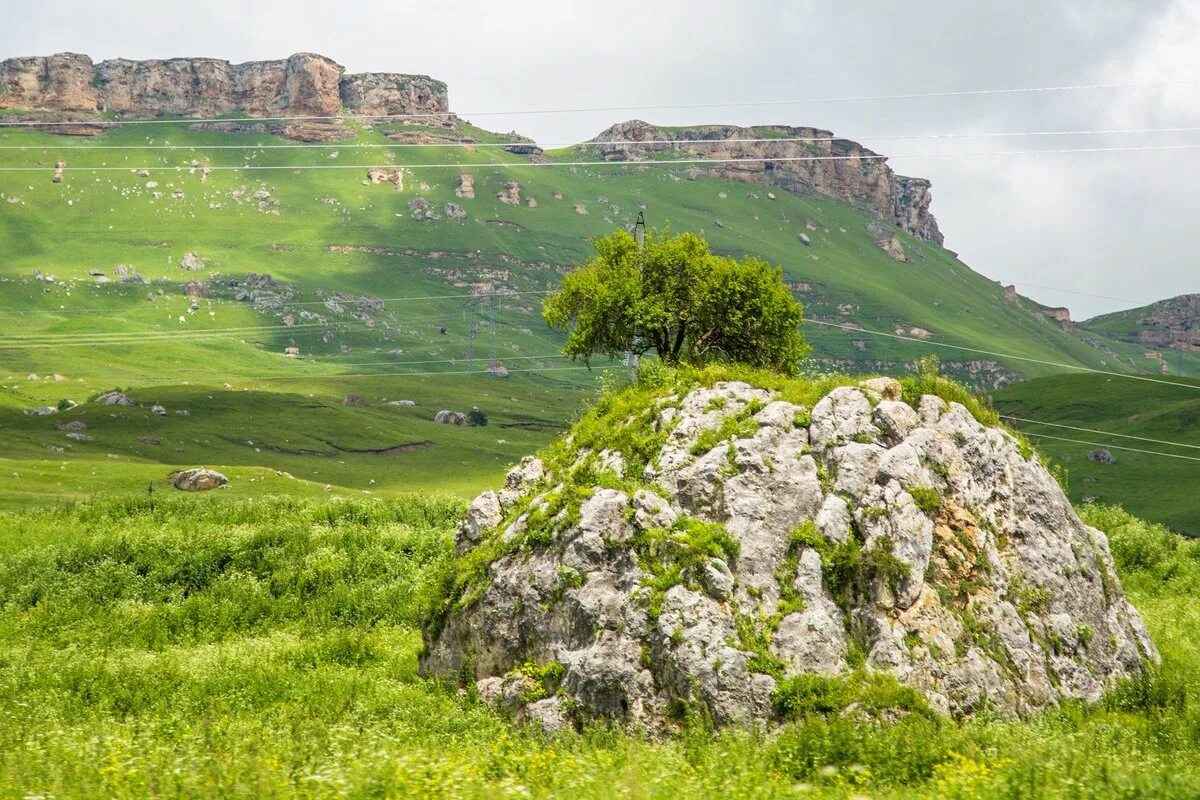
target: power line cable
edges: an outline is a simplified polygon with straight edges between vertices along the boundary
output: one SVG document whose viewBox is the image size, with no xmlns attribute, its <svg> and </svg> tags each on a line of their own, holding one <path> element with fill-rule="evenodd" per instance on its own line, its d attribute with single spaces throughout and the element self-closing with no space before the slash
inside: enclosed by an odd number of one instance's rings
<svg viewBox="0 0 1200 800">
<path fill-rule="evenodd" d="M 1200 389 L 1200 385 L 1164 380 L 1144 375 L 1103 370 L 1060 362 L 1051 361 L 939 342 L 931 342 L 920 338 L 878 331 L 850 325 L 829 322 L 808 318 L 803 322 L 841 329 L 853 332 L 913 342 L 927 346 L 948 348 L 963 351 L 995 356 L 997 357 L 1086 372 L 1192 389 Z"/>
<path fill-rule="evenodd" d="M 270 326 L 255 326 L 203 329 L 198 331 L 160 330 L 135 331 L 55 332 L 40 334 L 36 333 L 16 336 L 0 337 L 0 343 L 23 341 L 30 339 L 38 339 L 49 338 L 60 339 L 104 337 L 121 338 L 135 336 L 157 335 L 161 334 L 172 335 L 186 333 L 217 333 L 222 334 L 259 331 L 283 328 L 301 328 L 324 327 L 327 323 L 302 323 L 291 326 L 284 325 Z"/>
<path fill-rule="evenodd" d="M 307 366 L 354 368 L 370 366 L 393 366 L 400 367 L 414 365 L 439 364 L 457 364 L 468 360 L 465 356 L 457 358 L 414 360 L 399 360 L 368 362 L 342 362 L 318 361 L 314 358 L 300 359 L 298 363 Z M 516 361 L 565 359 L 571 357 L 557 353 L 551 354 L 500 357 L 497 361 L 502 364 Z M 181 377 L 197 374 L 211 374 L 211 371 L 197 370 L 179 370 L 168 372 L 159 372 L 152 376 L 142 376 L 141 380 L 155 380 Z M 271 379 L 302 379 L 311 376 L 307 374 L 287 375 L 271 376 Z M 105 376 L 85 376 L 77 376 L 86 380 L 102 380 Z M 268 379 L 266 376 L 254 379 Z M 236 378 L 241 376 L 231 375 L 230 377 Z"/>
<path fill-rule="evenodd" d="M 870 153 L 854 155 L 656 159 L 501 162 L 471 162 L 420 164 L 336 164 L 218 165 L 208 167 L 213 171 L 343 170 L 402 169 L 455 169 L 489 167 L 500 169 L 562 167 L 602 167 L 694 165 L 701 164 L 817 162 L 830 161 L 884 161 L 892 159 L 951 158 L 1154 151 L 1172 151 L 1200 149 L 1200 144 L 1072 148 L 943 153 L 924 153 L 885 155 Z M 145 166 L 89 166 L 69 168 L 75 171 L 88 173 L 139 170 L 182 171 L 192 169 L 190 165 Z M 2 166 L 0 172 L 46 172 L 48 167 Z"/>
<path fill-rule="evenodd" d="M 1052 427 L 1116 437 L 1147 442 L 1156 444 L 1200 450 L 1200 445 L 1169 441 L 1120 433 L 1045 421 L 1025 418 L 1010 415 L 998 414 L 1003 419 L 1030 424 L 1043 425 Z M 1042 434 L 1029 434 L 1033 436 Z"/>
<path fill-rule="evenodd" d="M 1119 82 L 1047 86 L 935 91 L 835 97 L 713 102 L 705 103 L 534 109 L 500 111 L 407 113 L 376 115 L 364 114 L 279 116 L 275 117 L 196 117 L 166 120 L 157 118 L 83 120 L 11 121 L 0 122 L 0 127 L 74 126 L 84 125 L 105 126 L 208 123 L 212 124 L 311 121 L 342 121 L 348 119 L 391 120 L 468 117 L 595 113 L 603 112 L 757 107 L 777 105 L 797 105 L 999 95 L 1034 94 L 1139 88 L 1159 88 L 1200 83 L 1200 78 L 1168 81 Z"/>
<path fill-rule="evenodd" d="M 477 296 L 484 297 L 487 293 L 477 294 L 455 294 L 399 297 L 395 298 L 377 298 L 366 296 L 354 299 L 344 299 L 330 298 L 330 300 L 347 305 L 355 305 L 361 300 L 368 300 L 374 302 L 392 303 L 447 299 L 470 299 Z M 17 315 L 49 315 L 73 313 L 95 313 L 94 307 L 81 308 L 76 306 L 68 309 L 48 309 L 41 311 L 8 311 L 0 310 L 0 315 L 8 314 Z M 502 297 L 550 294 L 558 290 L 522 290 L 509 292 L 496 291 Z M 287 301 L 282 304 L 285 309 L 295 306 L 327 306 L 327 299 L 316 301 Z M 224 301 L 234 303 L 245 303 L 231 298 L 212 297 L 203 299 L 211 301 Z M 453 312 L 448 310 L 447 314 L 416 318 L 411 318 L 411 322 L 443 317 Z M 164 299 L 183 299 L 187 295 L 163 295 Z M 130 294 L 129 299 L 137 299 Z M 397 320 L 401 323 L 409 320 Z M 74 335 L 64 333 L 63 336 Z M 254 307 L 248 304 L 247 308 Z"/>
<path fill-rule="evenodd" d="M 1120 298 L 1106 295 L 1096 294 L 1061 288 L 1044 286 L 1020 281 L 1013 284 L 1016 285 L 1039 289 L 1047 291 L 1066 293 L 1094 298 L 1112 300 L 1118 302 L 1132 304 L 1138 306 L 1148 305 L 1159 301 L 1147 300 L 1133 300 L 1126 298 Z"/>
<path fill-rule="evenodd" d="M 1149 450 L 1105 443 L 1094 442 L 1025 431 L 1024 434 L 1031 437 L 1049 439 L 1085 445 L 1092 447 L 1120 450 L 1193 461 L 1200 461 L 1200 457 Z"/>
<path fill-rule="evenodd" d="M 535 146 L 544 149 L 599 147 L 607 146 L 688 145 L 713 145 L 879 141 L 948 140 L 984 138 L 1062 137 L 1092 135 L 1142 135 L 1162 133 L 1200 133 L 1200 127 L 1166 127 L 1161 128 L 1084 129 L 1066 130 L 979 132 L 958 132 L 923 134 L 899 134 L 844 136 L 814 136 L 747 138 L 695 138 L 618 140 L 535 143 L 529 141 L 491 142 L 458 141 L 454 142 L 327 143 L 206 145 L 202 144 L 70 145 L 59 147 L 51 145 L 0 145 L 0 150 L 30 151 L 34 150 L 61 151 L 145 150 L 190 151 L 229 150 L 296 150 L 325 149 L 332 150 L 425 148 L 461 148 L 466 149 L 524 147 Z"/>
</svg>

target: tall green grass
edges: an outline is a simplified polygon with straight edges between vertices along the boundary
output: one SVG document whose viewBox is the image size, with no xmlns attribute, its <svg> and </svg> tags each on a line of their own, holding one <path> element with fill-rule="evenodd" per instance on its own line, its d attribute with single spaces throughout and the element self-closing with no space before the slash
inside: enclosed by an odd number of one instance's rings
<svg viewBox="0 0 1200 800">
<path fill-rule="evenodd" d="M 453 527 L 463 508 L 456 498 L 411 498 L 326 502 L 273 498 L 226 506 L 185 498 L 155 503 L 121 498 L 0 518 L 0 797 L 534 797 L 773 798 L 822 797 L 1026 798 L 1195 797 L 1200 791 L 1200 691 L 1196 596 L 1200 586 L 1200 546 L 1112 507 L 1083 507 L 1085 520 L 1108 531 L 1124 583 L 1163 652 L 1163 666 L 1148 679 L 1124 684 L 1098 705 L 1071 704 L 1027 720 L 953 720 L 914 713 L 889 725 L 846 714 L 801 713 L 781 730 L 709 730 L 699 723 L 661 742 L 600 727 L 550 738 L 512 725 L 459 692 L 418 678 L 419 610 L 452 553 Z"/>
</svg>

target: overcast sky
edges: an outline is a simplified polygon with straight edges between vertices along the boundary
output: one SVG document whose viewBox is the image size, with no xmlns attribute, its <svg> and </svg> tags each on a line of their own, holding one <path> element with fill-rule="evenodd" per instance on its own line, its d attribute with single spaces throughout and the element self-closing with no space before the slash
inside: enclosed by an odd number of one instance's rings
<svg viewBox="0 0 1200 800">
<path fill-rule="evenodd" d="M 1200 84 L 1158 88 L 631 112 L 482 116 L 490 111 L 762 101 L 1018 87 L 1200 79 L 1200 0 L 944 2 L 868 3 L 729 1 L 576 3 L 557 0 L 336 3 L 298 0 L 109 2 L 0 0 L 0 58 L 75 50 L 99 59 L 207 56 L 239 61 L 275 58 L 306 49 L 332 57 L 351 71 L 425 72 L 449 83 L 452 108 L 488 128 L 520 131 L 546 143 L 587 139 L 613 122 L 635 116 L 657 123 L 780 123 L 824 127 L 889 155 L 897 172 L 933 179 L 935 213 L 950 247 L 975 269 L 1051 305 L 1068 305 L 1076 319 L 1200 289 L 1196 260 L 1200 194 L 1200 150 L 919 159 L 916 154 L 1200 143 L 1200 133 L 898 141 L 870 137 L 939 133 L 1181 127 L 1200 126 Z M 1052 290 L 1064 289 L 1128 300 L 1124 303 Z"/>
</svg>

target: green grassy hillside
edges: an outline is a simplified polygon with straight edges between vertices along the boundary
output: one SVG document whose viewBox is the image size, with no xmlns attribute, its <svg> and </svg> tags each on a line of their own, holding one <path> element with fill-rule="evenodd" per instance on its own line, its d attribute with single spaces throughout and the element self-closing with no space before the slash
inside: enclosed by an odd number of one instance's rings
<svg viewBox="0 0 1200 800">
<path fill-rule="evenodd" d="M 645 212 L 650 223 L 703 232 L 718 252 L 754 254 L 782 266 L 814 320 L 929 338 L 916 342 L 808 324 L 817 368 L 894 373 L 925 352 L 940 352 L 946 372 L 975 382 L 1055 372 L 1057 363 L 1131 370 L 1158 368 L 1134 345 L 1113 341 L 1107 353 L 1003 298 L 1002 290 L 940 247 L 899 234 L 910 263 L 894 262 L 871 241 L 865 211 L 825 198 L 804 198 L 743 183 L 687 176 L 676 168 L 520 166 L 531 159 L 495 148 L 359 147 L 391 143 L 388 126 L 357 130 L 354 139 L 312 149 L 264 134 L 192 130 L 184 123 L 116 128 L 97 137 L 67 137 L 11 128 L 0 133 L 0 167 L 31 167 L 32 171 L 0 171 L 0 457 L 0 500 L 11 501 L 139 487 L 175 467 L 206 463 L 251 477 L 290 491 L 401 491 L 435 484 L 472 492 L 507 462 L 545 443 L 596 386 L 600 377 L 558 357 L 559 339 L 540 322 L 539 300 L 565 269 L 589 256 L 588 240 Z M 153 419 L 143 410 L 89 410 L 91 443 L 65 442 L 54 424 L 70 417 L 27 418 L 25 411 L 64 400 L 81 402 L 119 385 L 139 399 L 196 411 L 188 419 Z M 506 383 L 479 375 L 491 350 L 486 308 L 466 301 L 474 287 L 506 291 L 495 313 L 497 358 L 511 374 Z M 477 404 L 509 429 L 452 430 L 429 423 L 438 408 L 465 410 Z M 432 445 L 382 458 L 360 454 L 337 456 L 317 439 L 375 451 L 426 440 Z M 403 192 L 387 182 L 364 186 L 369 163 L 406 167 Z M 457 175 L 466 170 L 475 177 L 475 199 L 456 198 Z M 275 285 L 243 295 L 249 273 L 271 275 Z M 520 205 L 505 204 L 497 196 L 511 179 L 520 182 Z M 591 147 L 548 154 L 559 161 L 594 158 Z M 379 398 L 420 400 L 414 410 L 396 412 Z M 505 139 L 468 126 L 462 133 L 482 143 Z M 369 399 L 365 410 L 340 405 L 350 391 Z M 140 447 L 136 437 L 167 434 L 157 450 Z M 191 252 L 204 262 L 202 270 L 186 271 L 179 264 Z M 59 157 L 68 163 L 63 183 L 49 180 Z M 206 284 L 195 299 L 186 295 L 189 280 Z M 178 150 L 92 148 L 178 145 Z M 189 167 L 193 162 L 214 167 L 207 179 Z M 148 283 L 120 283 L 117 268 Z M 448 202 L 461 206 L 466 218 L 447 216 Z M 284 357 L 288 347 L 299 348 L 301 360 Z M 991 356 L 955 346 L 1022 357 Z"/>
<path fill-rule="evenodd" d="M 1064 375 L 1037 379 L 1008 387 L 992 396 L 996 409 L 1003 415 L 1156 440 L 1146 441 L 1008 419 L 1004 420 L 1028 435 L 1041 451 L 1068 468 L 1071 499 L 1078 502 L 1090 497 L 1104 503 L 1120 503 L 1136 514 L 1192 536 L 1200 536 L 1200 515 L 1196 501 L 1196 488 L 1200 483 L 1200 460 L 1200 440 L 1200 381 L 1169 379 L 1185 385 L 1175 386 L 1097 375 Z M 1088 454 L 1099 448 L 1109 448 L 1116 463 L 1097 463 L 1088 459 Z M 1155 451 L 1169 455 L 1136 452 L 1121 448 Z"/>
<path fill-rule="evenodd" d="M 512 725 L 465 694 L 417 677 L 419 611 L 440 566 L 450 558 L 461 500 L 435 497 L 325 502 L 263 497 L 237 503 L 218 492 L 209 497 L 96 503 L 0 516 L 0 795 L 7 797 L 106 798 L 180 797 L 665 798 L 1028 798 L 1195 797 L 1200 790 L 1199 652 L 1193 635 L 1200 613 L 1194 599 L 1200 580 L 1200 545 L 1139 521 L 1115 508 L 1085 508 L 1085 519 L 1107 531 L 1122 580 L 1163 654 L 1163 668 L 1152 677 L 1124 685 L 1095 707 L 1071 704 L 1024 721 L 981 718 L 964 722 L 912 713 L 884 725 L 866 715 L 808 713 L 776 732 L 709 731 L 699 724 L 658 742 L 598 727 L 548 738 Z"/>
</svg>

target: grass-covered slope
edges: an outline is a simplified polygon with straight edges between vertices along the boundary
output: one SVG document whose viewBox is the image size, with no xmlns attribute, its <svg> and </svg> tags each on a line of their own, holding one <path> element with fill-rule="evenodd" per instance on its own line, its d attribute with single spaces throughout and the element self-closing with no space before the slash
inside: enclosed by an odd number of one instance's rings
<svg viewBox="0 0 1200 800">
<path fill-rule="evenodd" d="M 1200 381 L 1170 378 L 1178 386 L 1100 375 L 1059 375 L 1016 384 L 992 395 L 999 413 L 1036 422 L 1007 421 L 1028 436 L 1042 452 L 1066 466 L 1069 474 L 1069 494 L 1076 503 L 1090 497 L 1104 503 L 1120 503 L 1134 513 L 1191 536 L 1200 536 L 1200 516 L 1196 502 L 1196 489 L 1200 481 L 1200 451 Z M 1035 424 L 1040 421 L 1155 440 L 1149 441 Z M 1090 452 L 1108 447 L 1116 463 L 1100 463 L 1087 459 Z"/>
<path fill-rule="evenodd" d="M 295 397 L 312 395 L 329 407 L 350 392 L 394 399 L 425 392 L 419 416 L 397 416 L 360 444 L 377 449 L 415 440 L 434 440 L 437 463 L 471 475 L 499 475 L 491 453 L 494 430 L 469 438 L 420 426 L 441 406 L 564 424 L 597 378 L 558 356 L 560 341 L 539 319 L 540 292 L 556 285 L 561 271 L 589 257 L 588 238 L 632 222 L 642 210 L 651 224 L 703 232 L 718 252 L 755 255 L 781 265 L 812 319 L 928 338 L 913 342 L 811 324 L 805 327 L 816 357 L 850 371 L 898 371 L 921 354 L 938 351 L 949 373 L 987 383 L 1002 375 L 1046 375 L 1058 368 L 1037 361 L 1126 369 L 1157 368 L 1132 345 L 1115 343 L 1121 361 L 1004 299 L 1002 289 L 939 247 L 897 232 L 910 261 L 896 263 L 872 241 L 866 212 L 835 200 L 800 197 L 765 187 L 708 178 L 689 180 L 682 169 L 614 165 L 566 167 L 517 166 L 531 159 L 496 148 L 358 147 L 391 143 L 389 128 L 359 129 L 351 140 L 313 149 L 264 134 L 193 130 L 187 123 L 119 127 L 96 137 L 67 137 L 20 129 L 0 130 L 1 147 L 0 164 L 33 171 L 0 171 L 0 433 L 0 499 L 128 488 L 173 466 L 244 463 L 199 430 L 177 432 L 191 442 L 178 457 L 155 450 L 152 470 L 130 472 L 114 462 L 136 454 L 112 444 L 95 460 L 74 444 L 57 460 L 57 439 L 33 436 L 18 416 L 33 407 L 89 397 L 117 386 L 197 405 L 225 391 L 253 390 L 239 402 L 211 401 L 206 423 L 237 440 L 266 423 L 276 431 L 272 444 L 309 434 L 337 441 L 359 412 L 294 416 Z M 371 486 L 366 468 L 316 480 L 356 490 L 413 488 L 409 473 L 431 480 L 427 463 L 407 457 L 390 460 Z M 462 372 L 481 370 L 491 351 L 487 310 L 463 297 L 489 285 L 511 293 L 495 309 L 497 358 L 510 371 L 511 390 Z M 270 302 L 237 301 L 241 288 L 220 283 L 268 272 L 277 283 Z M 286 454 L 252 463 L 305 475 L 328 472 L 320 456 Z M 407 167 L 403 192 L 386 182 L 369 185 L 366 165 Z M 595 159 L 591 147 L 550 153 L 551 160 Z M 474 175 L 475 199 L 456 197 L 459 173 Z M 433 378 L 358 378 L 371 373 L 441 372 Z M 550 438 L 542 437 L 501 450 L 507 461 Z M 499 200 L 508 180 L 521 183 L 518 206 Z M 114 270 L 123 264 L 150 283 L 119 283 Z M 467 126 L 462 133 L 486 144 L 507 138 Z M 51 480 L 55 471 L 95 474 L 95 481 Z M 1007 359 L 939 345 L 957 345 L 1036 359 Z M 179 263 L 190 252 L 204 260 L 205 268 L 187 272 Z M 208 297 L 186 297 L 188 281 L 205 282 Z M 13 486 L 13 474 L 37 474 L 40 485 Z M 411 204 L 420 200 L 438 217 L 416 219 Z M 51 183 L 55 161 L 68 162 L 63 183 Z M 183 147 L 177 150 L 88 149 L 145 145 Z M 215 168 L 203 182 L 192 161 Z M 466 218 L 448 216 L 447 203 L 460 205 Z M 285 358 L 287 347 L 298 347 L 303 359 Z M 153 436 L 152 424 L 127 430 Z M 519 398 L 497 407 L 492 398 Z"/>
<path fill-rule="evenodd" d="M 17 797 L 336 797 L 525 798 L 532 797 L 783 798 L 1192 797 L 1200 791 L 1200 725 L 1194 707 L 1200 694 L 1200 657 L 1192 633 L 1200 619 L 1193 597 L 1200 583 L 1200 546 L 1110 508 L 1085 508 L 1086 520 L 1108 531 L 1123 583 L 1163 651 L 1163 668 L 1154 678 L 1125 686 L 1095 708 L 1073 704 L 1025 721 L 956 721 L 916 713 L 885 724 L 858 716 L 820 713 L 829 697 L 809 698 L 794 721 L 772 734 L 732 730 L 714 735 L 698 725 L 671 739 L 650 741 L 596 728 L 551 739 L 514 727 L 470 698 L 417 677 L 418 611 L 433 573 L 452 556 L 452 527 L 463 507 L 458 500 L 408 498 L 333 502 L 262 498 L 235 504 L 183 497 L 157 503 L 112 501 L 0 517 L 0 792 Z"/>
</svg>

